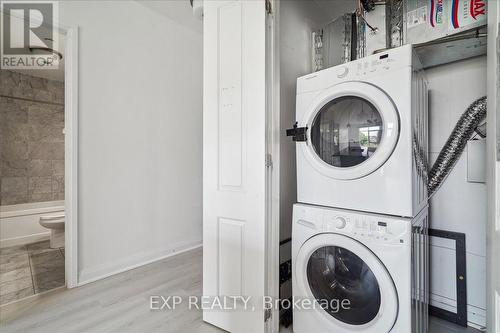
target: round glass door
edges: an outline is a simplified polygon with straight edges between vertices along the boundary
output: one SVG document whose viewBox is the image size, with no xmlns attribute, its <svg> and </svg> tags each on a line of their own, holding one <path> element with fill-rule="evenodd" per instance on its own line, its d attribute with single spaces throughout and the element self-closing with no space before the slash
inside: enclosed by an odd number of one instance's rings
<svg viewBox="0 0 500 333">
<path fill-rule="evenodd" d="M 318 95 L 313 101 L 298 125 L 302 127 L 307 127 L 307 144 L 301 146 L 305 156 L 314 168 L 322 174 L 332 178 L 345 180 L 365 177 L 379 168 L 388 160 L 395 148 L 399 137 L 399 115 L 393 102 L 385 92 L 373 85 L 363 82 L 345 82 L 333 86 Z"/>
<path fill-rule="evenodd" d="M 368 101 L 362 98 L 355 96 L 345 96 L 333 100 L 322 107 L 318 112 L 311 126 L 311 141 L 316 154 L 325 162 L 332 166 L 340 168 L 351 167 L 361 164 L 371 157 L 376 151 L 382 138 L 383 132 L 383 121 L 381 116 L 377 109 Z"/>
<path fill-rule="evenodd" d="M 381 303 L 381 297 L 379 285 L 373 272 L 363 260 L 352 252 L 344 248 L 337 246 L 324 246 L 314 251 L 310 257 L 307 266 L 307 277 L 311 291 L 319 304 L 328 304 L 331 300 L 335 300 L 339 302 L 346 302 L 343 300 L 348 300 L 348 307 L 333 307 L 329 306 L 322 308 L 330 315 L 338 320 L 351 325 L 362 325 L 371 322 L 377 315 L 379 311 Z"/>
<path fill-rule="evenodd" d="M 362 332 L 373 333 L 389 332 L 393 326 L 397 317 L 399 304 L 395 285 L 386 267 L 372 251 L 360 242 L 344 235 L 333 233 L 323 233 L 309 238 L 300 248 L 296 257 L 294 269 L 294 295 L 300 298 L 304 297 L 314 302 L 315 310 L 309 313 L 323 323 L 330 331 L 342 333 L 357 332 L 362 328 Z"/>
</svg>

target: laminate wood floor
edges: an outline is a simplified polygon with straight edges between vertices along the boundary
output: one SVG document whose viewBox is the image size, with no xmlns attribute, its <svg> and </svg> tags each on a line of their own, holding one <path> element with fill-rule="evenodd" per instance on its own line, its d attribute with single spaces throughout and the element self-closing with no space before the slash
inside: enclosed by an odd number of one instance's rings
<svg viewBox="0 0 500 333">
<path fill-rule="evenodd" d="M 191 295 L 202 295 L 202 252 L 201 248 L 181 254 L 77 288 L 67 290 L 63 288 L 30 297 L 26 299 L 0 307 L 0 329 L 1 333 L 21 332 L 25 333 L 34 332 L 67 333 L 76 332 L 173 332 L 218 333 L 223 331 L 202 321 L 202 310 L 188 310 L 185 304 L 174 311 L 168 310 L 150 310 L 150 296 L 155 295 L 167 296 L 172 295 L 186 296 Z M 432 318 L 430 333 L 472 333 L 480 331 L 463 328 Z M 290 327 L 279 331 L 292 332 Z"/>
<path fill-rule="evenodd" d="M 0 329 L 1 333 L 16 332 L 49 332 L 54 333 L 69 332 L 198 332 L 209 333 L 222 331 L 202 321 L 202 314 L 200 310 L 188 310 L 185 304 L 175 310 L 150 310 L 150 296 L 157 295 L 167 296 L 172 295 L 186 296 L 191 295 L 201 295 L 202 287 L 202 249 L 196 249 L 176 256 L 73 289 L 61 289 L 32 297 L 0 307 Z"/>
</svg>

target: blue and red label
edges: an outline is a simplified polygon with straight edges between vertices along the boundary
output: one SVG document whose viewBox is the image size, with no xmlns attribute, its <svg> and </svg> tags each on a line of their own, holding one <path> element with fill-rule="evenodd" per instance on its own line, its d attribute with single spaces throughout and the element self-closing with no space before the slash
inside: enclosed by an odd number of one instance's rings
<svg viewBox="0 0 500 333">
<path fill-rule="evenodd" d="M 443 4 L 444 0 L 431 0 L 431 8 L 430 19 L 430 23 L 432 27 L 435 27 L 436 25 L 443 24 L 443 16 L 444 8 Z"/>
<path fill-rule="evenodd" d="M 454 29 L 469 25 L 470 24 L 481 19 L 486 19 L 486 12 L 487 8 L 486 4 L 486 0 L 452 0 L 451 17 L 451 22 Z"/>
</svg>

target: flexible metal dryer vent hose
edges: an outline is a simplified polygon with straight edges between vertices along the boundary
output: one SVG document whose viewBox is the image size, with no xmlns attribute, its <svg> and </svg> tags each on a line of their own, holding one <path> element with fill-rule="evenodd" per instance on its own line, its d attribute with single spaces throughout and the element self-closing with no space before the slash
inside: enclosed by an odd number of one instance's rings
<svg viewBox="0 0 500 333">
<path fill-rule="evenodd" d="M 442 184 L 458 160 L 466 146 L 469 139 L 482 120 L 485 118 L 487 111 L 487 101 L 486 97 L 482 97 L 471 104 L 462 115 L 456 125 L 439 155 L 428 175 L 428 194 L 429 198 L 433 195 Z"/>
</svg>

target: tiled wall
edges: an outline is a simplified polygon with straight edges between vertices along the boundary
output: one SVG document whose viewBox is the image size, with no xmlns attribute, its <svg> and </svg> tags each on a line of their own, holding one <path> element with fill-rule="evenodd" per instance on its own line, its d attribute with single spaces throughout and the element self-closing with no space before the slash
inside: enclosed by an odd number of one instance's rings
<svg viewBox="0 0 500 333">
<path fill-rule="evenodd" d="M 0 205 L 6 205 L 56 200 L 64 200 L 64 83 L 43 79 L 5 70 L 0 70 Z"/>
</svg>

